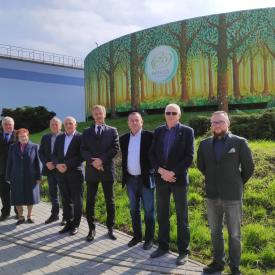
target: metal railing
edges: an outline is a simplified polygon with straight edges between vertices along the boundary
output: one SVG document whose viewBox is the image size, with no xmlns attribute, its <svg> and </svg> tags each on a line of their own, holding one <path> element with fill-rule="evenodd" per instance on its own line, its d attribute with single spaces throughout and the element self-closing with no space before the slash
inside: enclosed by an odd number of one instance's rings
<svg viewBox="0 0 275 275">
<path fill-rule="evenodd" d="M 82 69 L 84 68 L 84 62 L 82 58 L 75 57 L 64 55 L 48 52 L 37 50 L 8 45 L 0 44 L 0 56 L 8 58 L 24 60 L 32 61 L 41 63 L 50 64 L 67 67 Z"/>
</svg>

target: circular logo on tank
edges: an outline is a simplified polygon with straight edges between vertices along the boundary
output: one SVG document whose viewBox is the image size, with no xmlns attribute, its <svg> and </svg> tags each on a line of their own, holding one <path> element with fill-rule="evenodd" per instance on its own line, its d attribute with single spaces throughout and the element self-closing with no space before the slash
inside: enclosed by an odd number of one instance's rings
<svg viewBox="0 0 275 275">
<path fill-rule="evenodd" d="M 148 55 L 146 59 L 145 66 L 145 72 L 148 78 L 152 81 L 156 83 L 164 83 L 170 81 L 175 75 L 177 71 L 179 60 L 178 62 L 178 57 L 177 53 L 172 47 L 164 45 L 161 45 L 151 50 Z"/>
</svg>

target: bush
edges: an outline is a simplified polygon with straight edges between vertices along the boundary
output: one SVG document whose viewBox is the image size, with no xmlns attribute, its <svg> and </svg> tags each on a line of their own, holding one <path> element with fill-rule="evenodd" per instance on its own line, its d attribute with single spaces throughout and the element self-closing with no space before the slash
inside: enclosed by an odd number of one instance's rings
<svg viewBox="0 0 275 275">
<path fill-rule="evenodd" d="M 275 109 L 270 109 L 260 114 L 252 114 L 234 115 L 230 117 L 231 123 L 230 128 L 233 133 L 240 136 L 244 137 L 248 139 L 275 139 Z M 199 116 L 194 118 L 190 119 L 189 124 L 194 130 L 196 136 L 201 136 L 206 134 L 210 128 L 210 121 L 209 117 Z"/>
<path fill-rule="evenodd" d="M 12 117 L 15 121 L 15 125 L 16 129 L 22 128 L 26 128 L 32 133 L 40 132 L 49 127 L 49 123 L 50 119 L 56 115 L 54 112 L 49 112 L 45 107 L 41 106 L 35 107 L 25 106 L 25 107 L 13 109 L 3 108 L 2 111 L 1 116 L 3 117 L 8 116 Z"/>
<path fill-rule="evenodd" d="M 193 128 L 195 136 L 201 136 L 205 134 L 209 130 L 211 125 L 210 126 L 210 121 L 209 117 L 203 116 L 199 116 L 190 119 L 188 125 Z"/>
</svg>

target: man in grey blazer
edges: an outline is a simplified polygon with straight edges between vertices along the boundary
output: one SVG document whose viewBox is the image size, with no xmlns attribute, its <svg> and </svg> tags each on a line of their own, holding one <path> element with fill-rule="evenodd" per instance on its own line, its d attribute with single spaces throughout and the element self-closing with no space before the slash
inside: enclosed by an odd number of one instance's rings
<svg viewBox="0 0 275 275">
<path fill-rule="evenodd" d="M 225 216 L 229 237 L 229 254 L 231 274 L 236 275 L 241 274 L 239 269 L 241 253 L 241 228 L 242 206 L 243 189 L 245 184 L 253 174 L 254 166 L 252 155 L 246 140 L 244 138 L 231 134 L 229 131 L 230 122 L 227 113 L 222 111 L 216 111 L 211 117 L 211 129 L 213 136 L 206 139 L 200 143 L 197 155 L 197 164 L 199 169 L 205 177 L 205 188 L 207 200 L 207 210 L 209 226 L 211 231 L 211 237 L 213 248 L 213 262 L 203 269 L 205 274 L 212 274 L 216 272 L 224 270 L 225 260 L 224 241 L 222 229 L 224 216 Z"/>
<path fill-rule="evenodd" d="M 102 184 L 105 200 L 107 213 L 107 220 L 106 224 L 108 228 L 108 235 L 110 239 L 115 240 L 116 238 L 113 233 L 113 229 L 115 218 L 115 208 L 113 186 L 115 174 L 114 159 L 119 150 L 119 137 L 116 129 L 105 124 L 106 111 L 104 106 L 100 105 L 95 105 L 92 109 L 92 115 L 95 122 L 91 127 L 84 130 L 81 143 L 81 154 L 86 163 L 85 178 L 87 186 L 86 214 L 89 227 L 89 232 L 87 237 L 87 241 L 92 241 L 95 236 L 95 203 L 99 182 L 103 183 Z"/>
</svg>

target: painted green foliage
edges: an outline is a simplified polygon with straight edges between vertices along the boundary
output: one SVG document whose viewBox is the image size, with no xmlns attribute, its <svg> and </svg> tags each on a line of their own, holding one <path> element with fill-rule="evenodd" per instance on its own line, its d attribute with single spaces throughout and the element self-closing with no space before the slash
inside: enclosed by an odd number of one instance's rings
<svg viewBox="0 0 275 275">
<path fill-rule="evenodd" d="M 130 34 L 107 43 L 93 50 L 85 59 L 85 81 L 87 106 L 99 103 L 107 106 L 113 116 L 117 110 L 136 110 L 149 107 L 163 107 L 162 104 L 172 99 L 182 105 L 193 105 L 201 101 L 205 104 L 216 103 L 220 109 L 228 111 L 228 101 L 233 100 L 240 102 L 245 98 L 258 97 L 262 101 L 265 96 L 273 96 L 275 92 L 274 66 L 275 44 L 275 8 L 262 9 L 215 15 L 180 21 L 156 27 Z M 176 50 L 179 60 L 179 64 L 176 75 L 169 82 L 161 84 L 152 82 L 147 76 L 144 69 L 146 58 L 151 50 L 161 45 L 170 46 Z"/>
</svg>

